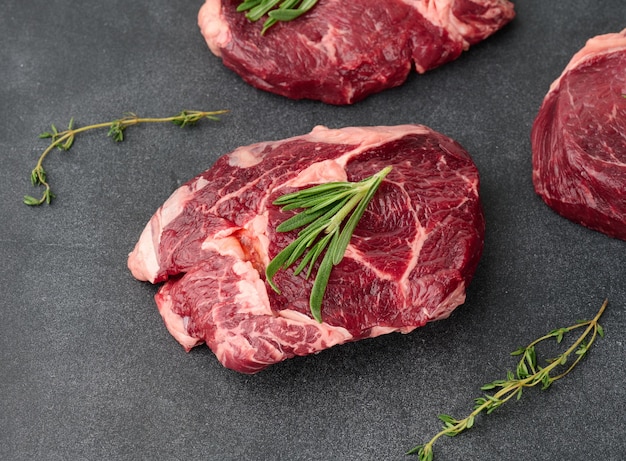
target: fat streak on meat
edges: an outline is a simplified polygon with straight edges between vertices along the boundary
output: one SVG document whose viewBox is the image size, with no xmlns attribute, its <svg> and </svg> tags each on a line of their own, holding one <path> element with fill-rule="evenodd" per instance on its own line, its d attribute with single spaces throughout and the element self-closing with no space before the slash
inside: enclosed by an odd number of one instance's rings
<svg viewBox="0 0 626 461">
<path fill-rule="evenodd" d="M 552 84 L 541 106 L 532 128 L 531 137 L 534 187 L 536 191 L 548 205 L 561 215 L 573 221 L 616 238 L 626 239 L 626 29 L 620 33 L 603 34 L 590 39 L 583 48 L 574 55 L 560 76 Z"/>
<path fill-rule="evenodd" d="M 484 221 L 479 198 L 479 174 L 469 155 L 458 143 L 420 124 L 388 127 L 352 127 L 334 130 L 319 126 L 306 135 L 242 147 L 218 159 L 212 167 L 176 190 L 150 219 L 127 263 L 135 278 L 154 283 L 164 282 L 154 298 L 168 329 L 186 350 L 205 342 L 225 367 L 251 374 L 287 358 L 319 352 L 334 345 L 394 332 L 407 333 L 429 321 L 445 318 L 465 300 L 465 290 L 475 271 L 483 247 Z M 280 195 L 328 181 L 359 181 L 389 165 L 393 168 L 377 191 L 356 228 L 343 260 L 332 270 L 322 307 L 322 324 L 313 319 L 309 310 L 309 296 L 313 281 L 302 274 L 294 277 L 292 268 L 277 273 L 273 279 L 283 292 L 276 294 L 265 281 L 264 270 L 270 260 L 295 237 L 296 232 L 276 233 L 275 227 L 297 211 L 285 212 L 271 203 Z"/>
<path fill-rule="evenodd" d="M 513 4 L 507 0 L 320 0 L 318 4 L 306 14 L 295 20 L 274 25 L 262 36 L 260 32 L 264 19 L 251 24 L 236 8 L 240 2 L 235 0 L 206 0 L 198 15 L 199 27 L 211 51 L 252 86 L 295 99 L 313 99 L 332 104 L 351 104 L 381 90 L 401 85 L 414 67 L 420 74 L 455 59 L 471 45 L 483 40 L 512 20 L 515 15 Z"/>
</svg>

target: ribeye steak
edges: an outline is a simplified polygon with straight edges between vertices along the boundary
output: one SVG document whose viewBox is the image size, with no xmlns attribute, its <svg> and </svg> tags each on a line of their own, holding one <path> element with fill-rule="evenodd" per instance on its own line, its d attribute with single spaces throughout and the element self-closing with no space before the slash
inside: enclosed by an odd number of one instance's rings
<svg viewBox="0 0 626 461">
<path fill-rule="evenodd" d="M 236 9 L 240 2 L 235 0 L 207 0 L 200 10 L 198 18 L 199 27 L 210 49 L 247 82 L 255 87 L 295 99 L 307 98 L 334 104 L 351 104 L 373 93 L 403 84 L 414 65 L 417 72 L 422 73 L 455 59 L 471 45 L 483 40 L 512 20 L 515 14 L 513 4 L 507 0 L 326 0 L 320 0 L 313 9 L 296 20 L 275 25 L 262 36 L 260 32 L 263 20 L 252 23 Z"/>
<path fill-rule="evenodd" d="M 582 49 L 574 55 L 558 79 L 553 82 L 541 106 L 532 128 L 533 181 L 536 191 L 549 206 L 564 217 L 610 236 L 626 240 L 626 29 L 620 33 L 605 34 L 590 39 Z"/>
<path fill-rule="evenodd" d="M 484 222 L 479 197 L 478 171 L 468 154 L 458 143 L 419 124 L 388 127 L 315 128 L 310 134 L 242 147 L 218 159 L 212 167 L 176 190 L 149 221 L 127 263 L 136 279 L 164 283 L 154 297 L 168 330 L 188 350 L 204 341 L 226 367 L 250 374 L 290 357 L 315 353 L 334 345 L 397 331 L 407 333 L 427 322 L 446 317 L 465 300 L 465 290 L 477 266 L 483 246 Z M 372 175 L 388 165 L 393 168 L 380 186 L 356 228 L 343 260 L 333 269 L 324 298 L 321 324 L 313 319 L 308 306 L 313 277 L 293 276 L 293 269 L 279 271 L 273 278 L 282 291 L 278 295 L 265 281 L 264 270 L 270 260 L 295 237 L 296 232 L 276 233 L 275 227 L 297 211 L 283 211 L 272 203 L 278 196 L 317 184 L 332 181 L 357 181 Z"/>
</svg>

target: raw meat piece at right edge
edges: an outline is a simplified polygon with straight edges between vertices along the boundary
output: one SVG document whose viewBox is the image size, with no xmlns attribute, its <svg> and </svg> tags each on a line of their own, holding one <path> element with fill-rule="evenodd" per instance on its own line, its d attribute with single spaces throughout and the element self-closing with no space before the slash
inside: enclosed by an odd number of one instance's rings
<svg viewBox="0 0 626 461">
<path fill-rule="evenodd" d="M 550 207 L 563 216 L 573 221 L 616 238 L 626 240 L 626 28 L 622 32 L 600 35 L 590 39 L 580 51 L 575 54 L 558 79 L 551 85 L 532 127 L 531 140 L 532 147 L 533 181 L 536 191 Z"/>
</svg>

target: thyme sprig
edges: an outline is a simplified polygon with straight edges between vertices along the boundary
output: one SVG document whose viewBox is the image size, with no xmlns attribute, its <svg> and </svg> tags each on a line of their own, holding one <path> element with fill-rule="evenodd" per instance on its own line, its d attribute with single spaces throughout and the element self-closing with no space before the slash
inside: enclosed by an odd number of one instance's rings
<svg viewBox="0 0 626 461">
<path fill-rule="evenodd" d="M 52 140 L 40 156 L 36 165 L 31 172 L 30 178 L 33 186 L 41 186 L 45 187 L 40 199 L 26 194 L 23 200 L 26 205 L 37 206 L 45 203 L 50 204 L 55 196 L 52 192 L 43 164 L 47 156 L 56 148 L 66 151 L 72 147 L 76 135 L 91 130 L 108 128 L 108 136 L 118 143 L 124 140 L 124 130 L 130 126 L 142 123 L 161 123 L 170 122 L 182 127 L 194 124 L 200 120 L 205 118 L 218 121 L 218 115 L 223 114 L 227 110 L 221 110 L 208 112 L 192 110 L 184 110 L 174 116 L 159 118 L 142 118 L 131 112 L 125 114 L 122 118 L 107 122 L 89 125 L 74 129 L 74 117 L 71 118 L 67 129 L 60 132 L 53 123 L 50 130 L 40 134 L 39 138 Z"/>
<path fill-rule="evenodd" d="M 428 442 L 417 446 L 406 453 L 418 455 L 420 461 L 433 461 L 433 446 L 436 441 L 443 436 L 455 436 L 468 429 L 472 428 L 476 417 L 483 412 L 489 414 L 514 397 L 519 400 L 524 389 L 539 386 L 542 390 L 546 390 L 556 381 L 566 376 L 583 359 L 598 336 L 604 337 L 604 330 L 598 322 L 609 303 L 606 299 L 593 319 L 579 322 L 571 326 L 553 330 L 529 344 L 514 351 L 511 355 L 521 357 L 517 365 L 515 373 L 508 371 L 506 379 L 496 380 L 481 387 L 482 391 L 492 391 L 499 388 L 497 392 L 475 399 L 474 409 L 465 419 L 456 419 L 446 414 L 439 415 L 439 419 L 443 422 L 443 429 Z M 536 346 L 543 341 L 554 339 L 559 345 L 566 334 L 584 327 L 582 334 L 558 357 L 547 360 L 547 365 L 543 367 L 539 365 L 537 359 Z"/>
<path fill-rule="evenodd" d="M 282 196 L 273 202 L 284 210 L 304 209 L 281 224 L 275 229 L 279 232 L 287 232 L 306 226 L 300 230 L 296 239 L 275 256 L 266 269 L 266 278 L 271 287 L 280 294 L 280 290 L 272 279 L 278 270 L 288 268 L 302 257 L 301 261 L 294 271 L 294 275 L 298 275 L 308 266 L 306 277 L 310 276 L 317 260 L 324 251 L 326 251 L 317 272 L 310 296 L 310 307 L 312 315 L 318 322 L 322 323 L 321 310 L 322 300 L 326 289 L 332 268 L 342 260 L 355 228 L 372 198 L 380 185 L 392 168 L 388 166 L 377 173 L 358 182 L 345 182 L 341 181 L 325 183 Z M 341 226 L 347 217 L 347 222 Z"/>
<path fill-rule="evenodd" d="M 306 13 L 314 7 L 318 0 L 243 0 L 237 8 L 237 12 L 242 12 L 247 11 L 246 18 L 251 21 L 255 22 L 267 15 L 267 18 L 263 25 L 261 33 L 263 35 L 271 26 L 275 25 L 278 21 L 285 22 L 293 20 Z"/>
</svg>

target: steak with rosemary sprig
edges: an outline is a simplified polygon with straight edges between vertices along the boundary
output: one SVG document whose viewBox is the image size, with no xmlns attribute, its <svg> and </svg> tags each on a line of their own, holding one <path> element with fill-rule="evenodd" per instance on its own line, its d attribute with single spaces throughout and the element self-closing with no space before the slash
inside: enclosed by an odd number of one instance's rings
<svg viewBox="0 0 626 461">
<path fill-rule="evenodd" d="M 338 129 L 316 127 L 310 134 L 242 147 L 220 158 L 211 168 L 177 189 L 148 222 L 127 263 L 136 279 L 162 284 L 155 300 L 168 330 L 187 350 L 205 342 L 224 366 L 245 373 L 254 373 L 282 360 L 318 352 L 335 345 L 394 332 L 408 333 L 430 321 L 445 318 L 465 300 L 465 292 L 477 266 L 483 248 L 484 222 L 479 196 L 479 173 L 467 152 L 457 142 L 420 124 L 383 127 L 353 127 Z M 297 231 L 277 232 L 277 227 L 297 212 L 273 204 L 278 197 L 319 184 L 338 181 L 357 182 L 387 168 L 392 167 L 376 190 L 353 234 L 343 258 L 332 270 L 323 297 L 320 322 L 314 318 L 308 305 L 314 277 L 302 272 L 295 276 L 293 267 L 278 271 L 272 278 L 281 293 L 272 290 L 264 274 L 268 263 L 296 237 Z"/>
<path fill-rule="evenodd" d="M 198 24 L 209 47 L 226 65 L 254 87 L 295 99 L 312 99 L 338 105 L 354 103 L 370 95 L 402 84 L 413 68 L 422 73 L 456 59 L 472 45 L 483 40 L 505 26 L 515 15 L 513 3 L 507 0 L 320 0 L 311 10 L 294 20 L 276 24 L 261 35 L 264 21 L 251 22 L 237 8 L 242 1 L 230 0 L 206 0 L 199 13 Z"/>
</svg>

